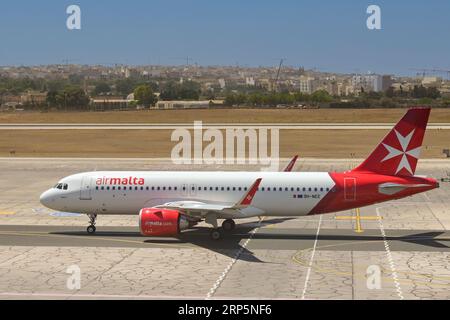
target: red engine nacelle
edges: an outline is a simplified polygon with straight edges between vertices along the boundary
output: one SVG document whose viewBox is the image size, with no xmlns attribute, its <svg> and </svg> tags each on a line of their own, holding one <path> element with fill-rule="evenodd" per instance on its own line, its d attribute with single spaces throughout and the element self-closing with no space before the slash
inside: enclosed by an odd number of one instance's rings
<svg viewBox="0 0 450 320">
<path fill-rule="evenodd" d="M 153 208 L 145 208 L 140 211 L 139 218 L 139 225 L 141 234 L 145 236 L 174 236 L 178 234 L 183 230 L 189 228 L 189 221 L 182 215 L 178 211 L 172 210 L 161 209 Z"/>
</svg>

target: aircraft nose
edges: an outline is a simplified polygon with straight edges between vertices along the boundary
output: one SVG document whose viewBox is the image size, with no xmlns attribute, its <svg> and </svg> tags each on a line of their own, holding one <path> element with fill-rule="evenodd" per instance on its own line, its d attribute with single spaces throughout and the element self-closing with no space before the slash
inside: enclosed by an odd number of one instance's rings
<svg viewBox="0 0 450 320">
<path fill-rule="evenodd" d="M 48 207 L 50 206 L 53 201 L 53 197 L 51 193 L 51 190 L 48 190 L 41 194 L 40 198 L 40 202 L 43 206 Z"/>
</svg>

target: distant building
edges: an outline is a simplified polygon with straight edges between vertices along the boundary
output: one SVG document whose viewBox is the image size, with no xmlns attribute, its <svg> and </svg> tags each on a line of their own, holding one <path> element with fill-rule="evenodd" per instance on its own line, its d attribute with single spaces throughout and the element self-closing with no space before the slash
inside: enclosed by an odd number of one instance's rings
<svg viewBox="0 0 450 320">
<path fill-rule="evenodd" d="M 300 75 L 299 88 L 300 92 L 303 93 L 310 94 L 316 91 L 316 82 L 314 78 L 302 75 L 301 77 Z"/>
<path fill-rule="evenodd" d="M 135 100 L 122 99 L 121 97 L 97 97 L 91 99 L 91 108 L 95 111 L 107 111 L 126 110 L 130 107 L 130 103 Z"/>
<path fill-rule="evenodd" d="M 382 78 L 382 91 L 386 91 L 387 90 L 392 86 L 394 81 L 393 82 L 393 77 L 390 75 L 383 75 Z"/>
<path fill-rule="evenodd" d="M 421 82 L 422 85 L 426 87 L 440 87 L 442 83 L 442 78 L 438 77 L 424 77 Z"/>
<path fill-rule="evenodd" d="M 392 84 L 392 77 L 389 75 L 368 74 L 366 75 L 353 75 L 351 81 L 352 85 L 355 89 L 355 90 L 359 91 L 363 90 L 367 92 L 382 92 L 388 89 Z"/>
<path fill-rule="evenodd" d="M 254 78 L 252 77 L 246 77 L 246 85 L 249 86 L 255 86 L 256 83 Z"/>
<path fill-rule="evenodd" d="M 193 101 L 180 101 L 176 100 L 178 101 L 158 101 L 154 107 L 151 107 L 151 109 L 165 110 L 172 109 L 193 109 L 208 108 L 212 105 L 210 104 L 217 105 L 223 105 L 224 101 L 222 100 L 215 100 Z"/>
<path fill-rule="evenodd" d="M 46 103 L 47 96 L 47 92 L 27 91 L 26 93 L 22 94 L 20 98 L 22 104 L 40 105 Z"/>
</svg>

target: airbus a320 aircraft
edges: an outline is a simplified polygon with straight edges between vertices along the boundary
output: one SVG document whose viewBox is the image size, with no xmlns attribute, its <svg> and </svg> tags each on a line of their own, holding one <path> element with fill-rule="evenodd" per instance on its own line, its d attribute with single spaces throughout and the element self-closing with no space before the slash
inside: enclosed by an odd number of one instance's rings
<svg viewBox="0 0 450 320">
<path fill-rule="evenodd" d="M 94 233 L 97 215 L 139 215 L 140 233 L 145 236 L 174 236 L 203 220 L 213 226 L 211 238 L 218 241 L 225 231 L 229 232 L 235 228 L 235 219 L 266 216 L 301 216 L 331 213 L 370 205 L 381 202 L 402 198 L 437 188 L 440 184 L 434 179 L 421 176 L 414 176 L 430 112 L 429 108 L 411 108 L 362 164 L 352 170 L 344 172 L 288 172 L 292 168 L 287 168 L 286 172 L 92 172 L 76 174 L 65 178 L 58 182 L 55 187 L 43 193 L 40 198 L 41 203 L 48 208 L 61 211 L 87 214 L 90 219 L 90 225 L 87 229 L 88 233 Z M 220 229 L 217 220 L 224 220 Z"/>
</svg>

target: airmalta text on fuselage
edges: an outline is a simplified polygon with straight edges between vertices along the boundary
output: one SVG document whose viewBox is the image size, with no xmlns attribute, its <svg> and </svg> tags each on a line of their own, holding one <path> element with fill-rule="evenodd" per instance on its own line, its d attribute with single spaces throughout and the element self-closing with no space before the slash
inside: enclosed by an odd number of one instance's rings
<svg viewBox="0 0 450 320">
<path fill-rule="evenodd" d="M 98 185 L 144 185 L 145 183 L 145 179 L 143 178 L 134 177 L 130 176 L 131 177 L 123 178 L 111 178 L 107 177 L 97 178 L 96 183 Z"/>
</svg>

